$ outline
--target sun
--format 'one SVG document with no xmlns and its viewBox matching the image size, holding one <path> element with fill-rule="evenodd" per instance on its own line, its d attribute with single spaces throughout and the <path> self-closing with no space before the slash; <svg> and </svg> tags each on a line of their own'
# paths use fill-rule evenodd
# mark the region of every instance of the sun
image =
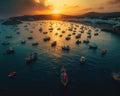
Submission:
<svg viewBox="0 0 120 96">
<path fill-rule="evenodd" d="M 55 9 L 54 11 L 53 9 L 53 14 L 60 14 L 60 10 Z"/>
<path fill-rule="evenodd" d="M 40 0 L 34 0 L 36 3 L 40 3 Z"/>
</svg>

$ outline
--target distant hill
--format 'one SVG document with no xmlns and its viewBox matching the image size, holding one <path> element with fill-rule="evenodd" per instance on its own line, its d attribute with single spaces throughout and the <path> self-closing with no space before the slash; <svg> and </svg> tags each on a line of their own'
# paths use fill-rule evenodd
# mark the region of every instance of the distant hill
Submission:
<svg viewBox="0 0 120 96">
<path fill-rule="evenodd" d="M 84 17 L 97 18 L 109 18 L 120 17 L 120 12 L 114 12 L 108 13 L 104 13 L 92 12 L 88 12 L 88 13 L 78 16 L 80 17 Z"/>
<path fill-rule="evenodd" d="M 57 15 L 53 15 L 52 14 L 48 15 L 26 15 L 22 16 L 14 17 L 9 18 L 9 19 L 14 20 L 29 21 L 32 21 L 35 20 L 33 21 L 38 20 L 54 20 L 63 19 L 74 18 L 76 16 L 65 15 L 61 14 Z"/>
<path fill-rule="evenodd" d="M 6 25 L 11 25 L 23 23 L 20 21 L 32 21 L 45 20 L 60 20 L 64 19 L 75 18 L 75 16 L 72 16 L 60 14 L 58 15 L 28 15 L 13 17 L 9 18 L 9 19 L 1 24 Z"/>
<path fill-rule="evenodd" d="M 13 17 L 9 18 L 8 20 L 2 23 L 2 24 L 6 25 L 10 25 L 19 24 L 23 22 L 21 21 L 31 21 L 46 20 L 64 20 L 76 18 L 76 19 L 79 18 L 86 18 L 84 17 L 93 18 L 98 18 L 107 19 L 116 17 L 120 17 L 120 12 L 105 13 L 90 12 L 82 15 L 76 16 L 65 15 L 61 14 L 57 15 L 53 14 L 55 15 L 52 14 L 48 15 L 28 15 Z"/>
</svg>

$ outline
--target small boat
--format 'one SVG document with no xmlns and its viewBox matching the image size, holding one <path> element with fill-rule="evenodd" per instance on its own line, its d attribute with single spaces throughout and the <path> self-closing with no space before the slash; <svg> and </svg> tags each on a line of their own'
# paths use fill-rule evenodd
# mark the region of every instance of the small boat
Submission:
<svg viewBox="0 0 120 96">
<path fill-rule="evenodd" d="M 71 34 L 68 34 L 68 36 L 71 36 Z"/>
<path fill-rule="evenodd" d="M 76 44 L 80 44 L 81 42 L 82 41 L 78 40 L 77 39 Z"/>
<path fill-rule="evenodd" d="M 73 32 L 72 35 L 75 35 L 77 33 Z"/>
<path fill-rule="evenodd" d="M 120 72 L 116 73 L 112 73 L 112 76 L 113 80 L 114 80 L 120 83 Z"/>
<path fill-rule="evenodd" d="M 87 35 L 87 38 L 91 38 L 91 35 Z"/>
<path fill-rule="evenodd" d="M 62 31 L 62 33 L 65 33 L 65 31 Z"/>
<path fill-rule="evenodd" d="M 75 36 L 77 38 L 75 39 L 81 38 L 81 34 L 80 36 L 79 34 Z"/>
<path fill-rule="evenodd" d="M 5 46 L 5 45 L 9 45 L 9 42 L 5 41 L 4 40 L 1 44 Z"/>
<path fill-rule="evenodd" d="M 20 32 L 16 32 L 16 34 L 20 34 Z"/>
<path fill-rule="evenodd" d="M 55 35 L 58 35 L 58 33 L 55 33 Z"/>
<path fill-rule="evenodd" d="M 62 46 L 62 50 L 66 50 L 69 51 L 70 49 L 71 48 L 67 45 L 68 46 Z"/>
<path fill-rule="evenodd" d="M 86 61 L 86 58 L 83 56 L 81 56 L 80 61 L 83 65 Z"/>
<path fill-rule="evenodd" d="M 14 77 L 16 74 L 15 70 L 14 72 L 10 72 L 8 75 L 9 78 Z"/>
<path fill-rule="evenodd" d="M 43 29 L 41 28 L 39 30 L 41 33 Z"/>
<path fill-rule="evenodd" d="M 10 47 L 10 48 L 6 50 L 6 54 L 13 54 L 14 52 L 14 51 L 13 47 Z"/>
<path fill-rule="evenodd" d="M 26 42 L 27 41 L 23 40 L 22 39 L 21 44 L 25 44 Z"/>
<path fill-rule="evenodd" d="M 7 35 L 6 38 L 12 38 L 12 36 L 11 35 Z"/>
<path fill-rule="evenodd" d="M 82 43 L 89 43 L 89 40 L 87 39 L 82 41 L 84 42 Z"/>
<path fill-rule="evenodd" d="M 61 77 L 61 83 L 62 83 L 64 87 L 66 87 L 68 83 L 68 76 L 65 68 L 64 65 L 61 69 L 61 74 L 60 79 Z"/>
<path fill-rule="evenodd" d="M 99 35 L 97 32 L 93 34 L 96 36 Z"/>
<path fill-rule="evenodd" d="M 47 34 L 49 32 L 43 32 L 43 34 Z"/>
<path fill-rule="evenodd" d="M 49 28 L 48 30 L 53 30 L 53 28 Z"/>
<path fill-rule="evenodd" d="M 33 53 L 31 54 L 30 54 L 25 58 L 26 62 L 26 64 L 31 64 L 32 62 L 37 60 L 38 56 L 38 54 L 37 53 Z"/>
<path fill-rule="evenodd" d="M 57 28 L 57 30 L 61 30 L 61 28 Z"/>
<path fill-rule="evenodd" d="M 69 36 L 64 39 L 69 40 L 71 39 L 71 38 Z"/>
<path fill-rule="evenodd" d="M 52 41 L 51 47 L 53 47 L 57 45 L 57 42 L 55 40 L 53 43 Z"/>
<path fill-rule="evenodd" d="M 62 33 L 61 35 L 58 36 L 61 37 L 62 37 Z"/>
<path fill-rule="evenodd" d="M 35 42 L 31 44 L 33 45 L 31 46 L 36 46 L 40 43 L 37 42 Z"/>
<path fill-rule="evenodd" d="M 31 36 L 27 38 L 30 40 L 34 38 Z"/>
<path fill-rule="evenodd" d="M 107 51 L 106 49 L 102 49 L 101 54 L 104 55 L 108 52 Z"/>
<path fill-rule="evenodd" d="M 46 37 L 42 39 L 45 41 L 49 41 L 50 39 L 50 37 Z"/>
<path fill-rule="evenodd" d="M 89 43 L 89 48 L 92 49 L 97 49 L 97 45 L 95 43 L 91 43 L 90 45 Z"/>
</svg>

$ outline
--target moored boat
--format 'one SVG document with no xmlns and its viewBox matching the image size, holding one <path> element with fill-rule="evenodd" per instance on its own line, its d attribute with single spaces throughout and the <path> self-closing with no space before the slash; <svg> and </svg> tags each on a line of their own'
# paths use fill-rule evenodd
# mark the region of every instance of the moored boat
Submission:
<svg viewBox="0 0 120 96">
<path fill-rule="evenodd" d="M 16 74 L 15 70 L 14 72 L 10 72 L 8 75 L 9 78 L 14 77 Z"/>
<path fill-rule="evenodd" d="M 62 50 L 64 50 L 69 51 L 70 49 L 71 48 L 67 45 L 68 46 L 62 46 Z"/>
<path fill-rule="evenodd" d="M 1 44 L 5 46 L 5 45 L 9 45 L 9 42 L 5 41 L 4 40 Z"/>
<path fill-rule="evenodd" d="M 81 42 L 82 41 L 78 40 L 77 39 L 76 44 L 80 44 Z"/>
<path fill-rule="evenodd" d="M 53 43 L 52 41 L 51 47 L 53 47 L 57 45 L 57 42 L 55 40 Z"/>
<path fill-rule="evenodd" d="M 83 56 L 81 56 L 80 61 L 82 64 L 85 64 L 86 60 L 87 59 Z"/>
<path fill-rule="evenodd" d="M 90 45 L 89 43 L 89 48 L 92 49 L 97 49 L 97 45 L 95 43 L 91 43 Z"/>
<path fill-rule="evenodd" d="M 32 62 L 37 60 L 38 56 L 38 54 L 37 53 L 33 53 L 31 54 L 30 54 L 25 58 L 26 62 L 26 64 L 31 64 Z"/>
<path fill-rule="evenodd" d="M 49 41 L 50 39 L 51 38 L 46 36 L 46 37 L 42 39 L 45 41 Z"/>
<path fill-rule="evenodd" d="M 112 76 L 113 80 L 114 80 L 120 83 L 120 72 L 116 73 L 112 73 Z"/>
<path fill-rule="evenodd" d="M 106 49 L 102 49 L 101 54 L 104 55 L 108 52 L 107 51 Z"/>
<path fill-rule="evenodd" d="M 33 45 L 31 46 L 36 46 L 40 43 L 37 42 L 35 42 L 31 44 Z"/>
<path fill-rule="evenodd" d="M 27 41 L 23 40 L 22 39 L 21 44 L 25 44 L 26 42 Z"/>
<path fill-rule="evenodd" d="M 64 66 L 61 68 L 61 74 L 60 79 L 61 77 L 61 82 L 65 88 L 68 84 L 68 75 Z"/>
<path fill-rule="evenodd" d="M 13 54 L 15 52 L 13 47 L 10 47 L 10 48 L 6 50 L 6 54 Z"/>
</svg>

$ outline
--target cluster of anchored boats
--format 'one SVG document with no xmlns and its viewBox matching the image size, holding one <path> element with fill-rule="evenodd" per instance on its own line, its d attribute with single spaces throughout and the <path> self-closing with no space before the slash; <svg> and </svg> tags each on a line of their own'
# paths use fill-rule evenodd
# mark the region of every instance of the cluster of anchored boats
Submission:
<svg viewBox="0 0 120 96">
<path fill-rule="evenodd" d="M 41 27 L 38 29 L 39 33 L 44 35 L 44 37 L 42 38 L 44 42 L 48 42 L 51 41 L 51 47 L 55 47 L 60 42 L 56 40 L 51 40 L 55 38 L 50 38 L 52 37 L 47 34 L 51 33 L 55 36 L 59 36 L 57 37 L 61 38 L 64 36 L 64 37 L 64 40 L 68 41 L 71 40 L 71 39 L 73 35 L 75 39 L 75 41 L 76 39 L 75 44 L 79 45 L 79 44 L 83 43 L 87 45 L 87 44 L 89 45 L 89 49 L 91 49 L 95 50 L 99 47 L 95 44 L 97 43 L 91 43 L 90 40 L 94 34 L 94 36 L 98 36 L 100 32 L 100 29 L 94 28 L 95 32 L 93 34 L 93 29 L 91 27 L 87 27 L 83 25 L 77 25 L 79 24 L 74 25 L 74 24 L 69 25 L 59 24 L 56 23 L 55 26 L 55 28 L 53 28 L 54 24 L 52 23 L 50 23 L 50 25 L 48 29 L 47 30 L 49 31 L 44 31 L 44 29 L 45 28 Z M 36 52 L 32 53 L 26 56 L 25 60 L 26 64 L 30 64 L 34 62 L 38 59 L 38 53 L 34 53 Z M 66 87 L 68 80 L 68 78 L 66 69 L 63 67 L 62 66 L 61 76 L 61 80 L 64 86 L 65 85 Z M 8 35 L 4 37 L 7 39 L 7 40 L 3 41 L 1 44 L 4 46 L 10 45 L 10 42 L 6 41 L 14 37 L 12 35 Z M 22 40 L 19 42 L 23 45 L 27 43 L 27 41 L 35 40 L 33 39 L 36 37 L 30 36 L 29 36 L 25 39 L 27 40 Z M 71 49 L 69 45 L 70 44 L 66 44 L 62 46 L 60 46 L 62 51 L 70 51 Z M 6 50 L 6 54 L 11 54 L 15 53 L 15 49 L 12 47 L 11 47 Z M 81 56 L 80 58 L 80 62 L 81 64 L 85 64 L 87 60 L 85 56 Z M 33 29 L 38 25 L 31 25 L 29 22 L 28 24 L 24 26 L 25 30 L 29 30 L 28 26 L 29 28 L 30 24 Z M 61 25 L 68 26 L 68 28 L 63 30 L 57 25 Z M 12 73 L 8 74 L 8 77 L 12 77 L 16 75 L 16 72 L 10 72 Z M 38 46 L 39 44 L 39 42 L 35 41 L 32 44 L 32 46 Z M 101 54 L 104 55 L 108 52 L 106 51 L 108 50 L 104 49 L 102 51 L 101 49 Z M 115 78 L 116 74 L 111 75 Z M 20 32 L 15 32 L 17 33 L 15 34 L 20 34 Z M 68 35 L 66 36 L 63 35 L 66 33 Z M 30 31 L 30 33 L 35 33 L 32 31 Z M 40 23 L 40 26 L 42 26 L 42 23 Z M 52 32 L 55 30 L 56 30 L 56 32 Z M 18 29 L 16 28 L 15 30 L 15 31 Z M 16 27 L 17 27 L 18 26 L 14 26 Z M 79 33 L 78 31 L 79 28 Z"/>
</svg>

